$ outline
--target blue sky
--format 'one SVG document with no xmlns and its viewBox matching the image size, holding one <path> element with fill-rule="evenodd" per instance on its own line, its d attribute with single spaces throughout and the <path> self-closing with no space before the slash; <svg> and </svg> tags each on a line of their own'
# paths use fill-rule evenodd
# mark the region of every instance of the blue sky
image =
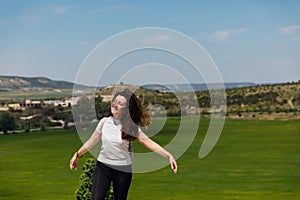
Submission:
<svg viewBox="0 0 300 200">
<path fill-rule="evenodd" d="M 162 1 L 155 0 L 149 1 L 144 0 L 128 1 L 109 0 L 101 1 L 4 1 L 0 1 L 0 75 L 14 75 L 31 77 L 42 76 L 57 80 L 74 81 L 77 72 L 84 59 L 95 46 L 109 37 L 120 32 L 135 28 L 148 27 L 159 27 L 171 29 L 181 32 L 194 39 L 206 49 L 218 67 L 224 81 L 231 82 L 249 81 L 259 83 L 295 81 L 300 80 L 300 1 L 295 0 L 283 1 L 266 1 L 260 0 L 242 1 L 236 0 L 220 1 L 172 1 L 168 0 Z"/>
</svg>

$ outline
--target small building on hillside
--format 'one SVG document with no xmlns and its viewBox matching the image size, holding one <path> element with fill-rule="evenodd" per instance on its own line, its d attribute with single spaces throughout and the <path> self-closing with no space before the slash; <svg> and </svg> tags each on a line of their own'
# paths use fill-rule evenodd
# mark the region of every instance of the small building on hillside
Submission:
<svg viewBox="0 0 300 200">
<path fill-rule="evenodd" d="M 17 110 L 25 110 L 25 108 L 20 105 L 22 104 L 18 103 L 10 103 L 12 104 L 8 104 L 8 108 L 10 109 Z"/>
<path fill-rule="evenodd" d="M 24 103 L 20 103 L 20 106 L 24 108 L 39 108 L 43 106 L 45 106 L 45 105 L 42 101 L 36 100 L 26 99 Z"/>
</svg>

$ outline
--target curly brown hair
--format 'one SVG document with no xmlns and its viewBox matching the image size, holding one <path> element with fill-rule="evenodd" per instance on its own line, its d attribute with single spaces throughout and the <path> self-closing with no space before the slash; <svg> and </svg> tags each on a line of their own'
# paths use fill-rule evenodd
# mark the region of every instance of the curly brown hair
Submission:
<svg viewBox="0 0 300 200">
<path fill-rule="evenodd" d="M 126 139 L 130 141 L 132 141 L 136 139 L 138 132 L 138 126 L 147 126 L 151 121 L 147 112 L 145 112 L 143 107 L 141 103 L 135 94 L 128 89 L 123 90 L 123 91 L 115 93 L 114 98 L 113 96 L 112 102 L 114 101 L 116 97 L 120 95 L 121 96 L 125 97 L 127 100 L 126 108 L 121 118 L 122 130 L 122 139 Z"/>
</svg>

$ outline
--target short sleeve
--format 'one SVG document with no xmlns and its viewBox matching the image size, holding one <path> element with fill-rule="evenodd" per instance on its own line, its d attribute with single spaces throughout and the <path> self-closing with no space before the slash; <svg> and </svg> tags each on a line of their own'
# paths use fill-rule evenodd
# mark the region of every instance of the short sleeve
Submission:
<svg viewBox="0 0 300 200">
<path fill-rule="evenodd" d="M 107 120 L 107 117 L 105 117 L 101 119 L 98 124 L 95 130 L 96 131 L 100 133 L 102 133 L 102 129 L 106 120 Z"/>
</svg>

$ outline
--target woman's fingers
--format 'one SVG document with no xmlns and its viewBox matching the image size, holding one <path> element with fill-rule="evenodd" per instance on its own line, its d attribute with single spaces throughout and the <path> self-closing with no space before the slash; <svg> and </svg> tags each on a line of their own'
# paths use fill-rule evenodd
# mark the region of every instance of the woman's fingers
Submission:
<svg viewBox="0 0 300 200">
<path fill-rule="evenodd" d="M 76 170 L 78 166 L 78 158 L 77 157 L 73 157 L 70 161 L 70 169 L 73 170 L 75 169 Z"/>
<path fill-rule="evenodd" d="M 171 165 L 174 173 L 177 173 L 177 164 L 175 160 Z"/>
<path fill-rule="evenodd" d="M 176 161 L 173 157 L 172 155 L 169 160 L 170 162 L 171 167 L 174 173 L 177 173 L 177 165 Z"/>
</svg>

